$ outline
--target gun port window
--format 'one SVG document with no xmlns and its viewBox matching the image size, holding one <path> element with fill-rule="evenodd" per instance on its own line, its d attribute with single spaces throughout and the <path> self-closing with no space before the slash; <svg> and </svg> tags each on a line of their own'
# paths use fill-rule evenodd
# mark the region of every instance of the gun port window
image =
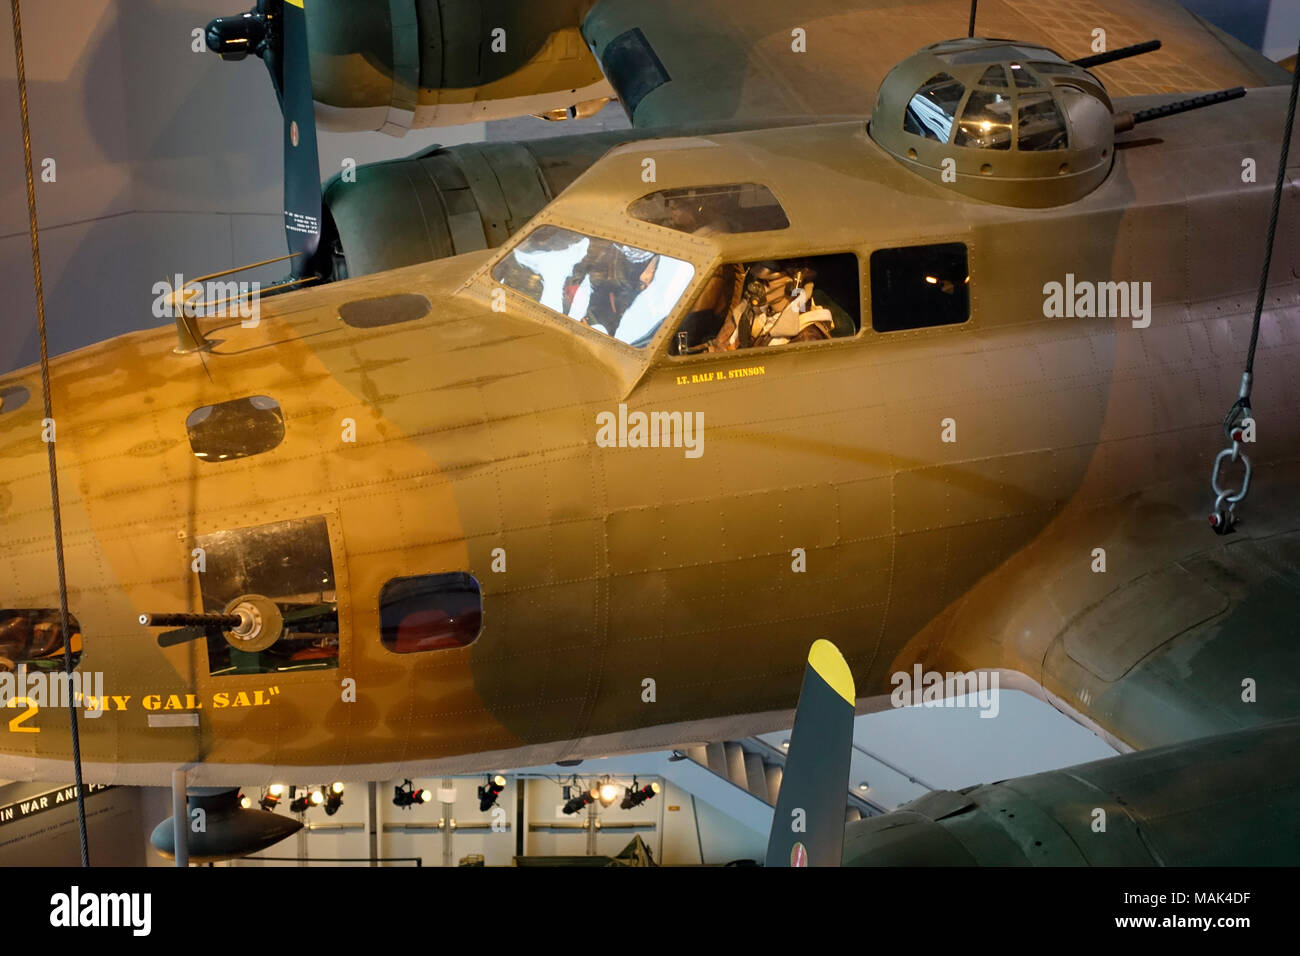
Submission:
<svg viewBox="0 0 1300 956">
<path fill-rule="evenodd" d="M 604 238 L 585 235 L 551 225 L 542 225 L 533 230 L 506 254 L 491 271 L 497 281 L 545 307 L 637 348 L 647 346 L 694 277 L 694 267 L 688 262 Z"/>
<path fill-rule="evenodd" d="M 677 231 L 699 235 L 771 231 L 789 228 L 789 221 L 780 203 L 766 186 L 755 184 L 728 185 L 661 190 L 636 200 L 629 206 L 628 213 L 633 218 Z"/>
<path fill-rule="evenodd" d="M 331 668 L 338 667 L 339 637 L 335 575 L 327 522 L 323 516 L 201 535 L 195 541 L 202 550 L 203 569 L 197 573 L 203 612 L 223 613 L 245 595 L 261 595 L 273 601 L 283 618 L 283 628 L 270 645 L 259 651 L 239 650 L 222 633 L 210 633 L 207 638 L 209 668 L 212 675 L 251 674 Z"/>
<path fill-rule="evenodd" d="M 275 400 L 265 396 L 253 396 L 197 408 L 186 419 L 186 428 L 193 453 L 199 459 L 208 462 L 227 461 L 259 454 L 275 448 L 284 439 L 285 429 L 281 408 Z"/>
<path fill-rule="evenodd" d="M 969 280 L 967 248 L 962 242 L 875 250 L 870 257 L 872 328 L 878 332 L 889 332 L 963 323 L 969 318 Z"/>
<path fill-rule="evenodd" d="M 858 259 L 852 252 L 818 256 L 722 264 L 697 296 L 671 344 L 670 353 L 679 355 L 785 345 L 797 342 L 821 341 L 855 335 L 860 327 L 860 271 Z"/>
<path fill-rule="evenodd" d="M 478 636 L 482 627 L 482 598 L 478 582 L 469 574 L 462 572 L 447 573 L 391 579 L 382 587 L 379 597 L 381 640 L 385 648 L 396 653 L 411 653 L 467 646 Z"/>
<path fill-rule="evenodd" d="M 61 671 L 65 668 L 63 632 L 60 609 L 0 609 L 0 672 L 11 672 L 25 665 L 29 672 L 38 670 Z M 74 668 L 79 663 L 82 649 L 82 637 L 79 622 L 69 612 L 68 626 Z"/>
<path fill-rule="evenodd" d="M 904 129 L 908 132 L 947 144 L 957 109 L 965 92 L 965 86 L 947 73 L 939 73 L 927 80 L 912 97 L 906 109 L 904 119 Z"/>
</svg>

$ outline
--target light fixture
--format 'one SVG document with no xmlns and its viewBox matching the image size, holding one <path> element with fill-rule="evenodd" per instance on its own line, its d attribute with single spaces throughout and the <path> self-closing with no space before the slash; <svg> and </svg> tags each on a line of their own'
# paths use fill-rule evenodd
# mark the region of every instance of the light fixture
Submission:
<svg viewBox="0 0 1300 956">
<path fill-rule="evenodd" d="M 328 793 L 325 798 L 325 810 L 328 815 L 334 815 L 341 806 L 343 801 L 342 795 L 344 790 L 344 786 L 342 782 L 335 781 L 330 787 Z"/>
<path fill-rule="evenodd" d="M 284 788 L 279 784 L 270 786 L 263 794 L 259 801 L 259 805 L 263 810 L 270 811 L 274 811 L 277 806 Z"/>
<path fill-rule="evenodd" d="M 657 782 L 653 782 L 643 787 L 638 787 L 635 777 L 633 787 L 629 787 L 621 805 L 622 809 L 631 809 L 639 806 L 647 800 L 652 798 L 661 791 L 661 785 Z"/>
<path fill-rule="evenodd" d="M 858 788 L 861 791 L 865 791 L 869 789 L 869 785 L 867 781 L 863 781 L 859 783 Z"/>
<path fill-rule="evenodd" d="M 238 798 L 240 807 L 246 810 L 251 808 L 252 802 L 250 798 L 242 793 L 240 793 Z"/>
<path fill-rule="evenodd" d="M 480 811 L 485 812 L 493 806 L 505 785 L 505 777 L 499 774 L 489 778 L 486 784 L 478 788 L 477 792 L 480 802 Z"/>
<path fill-rule="evenodd" d="M 569 799 L 565 804 L 562 811 L 568 816 L 581 811 L 596 800 L 598 795 L 596 790 L 586 790 Z"/>
<path fill-rule="evenodd" d="M 597 794 L 598 798 L 603 806 L 608 807 L 613 803 L 618 794 L 618 787 L 607 778 L 600 785 Z"/>
<path fill-rule="evenodd" d="M 422 789 L 414 788 L 411 780 L 407 779 L 402 785 L 395 787 L 394 805 L 400 808 L 405 809 L 415 804 L 423 804 L 432 801 L 432 794 Z"/>
<path fill-rule="evenodd" d="M 310 808 L 321 805 L 326 800 L 319 789 L 305 789 L 300 795 L 296 795 L 296 790 L 290 805 L 290 811 L 294 813 L 304 813 Z"/>
<path fill-rule="evenodd" d="M 781 748 L 788 751 L 790 744 L 789 739 L 782 741 Z"/>
</svg>

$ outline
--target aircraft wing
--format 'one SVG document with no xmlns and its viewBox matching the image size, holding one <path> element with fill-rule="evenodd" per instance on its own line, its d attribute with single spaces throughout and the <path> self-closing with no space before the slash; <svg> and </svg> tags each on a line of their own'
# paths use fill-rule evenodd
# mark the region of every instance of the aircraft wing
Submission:
<svg viewBox="0 0 1300 956">
<path fill-rule="evenodd" d="M 767 0 L 669 0 L 648 4 L 640 0 L 600 0 L 584 21 L 583 33 L 637 128 L 732 121 L 762 123 L 860 117 L 869 114 L 882 78 L 896 63 L 927 44 L 967 35 L 970 12 L 969 0 L 806 0 L 797 4 Z M 1095 53 L 1096 30 L 1104 30 L 1106 51 L 1155 38 L 1164 42 L 1162 50 L 1097 68 L 1112 95 L 1119 96 L 1286 84 L 1290 78 L 1284 69 L 1170 0 L 979 0 L 975 35 L 1041 43 L 1071 60 Z"/>
</svg>

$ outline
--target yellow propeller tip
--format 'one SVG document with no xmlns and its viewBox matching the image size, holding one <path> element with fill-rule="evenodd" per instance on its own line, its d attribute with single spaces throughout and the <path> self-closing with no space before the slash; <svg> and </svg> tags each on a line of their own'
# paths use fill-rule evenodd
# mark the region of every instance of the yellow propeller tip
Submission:
<svg viewBox="0 0 1300 956">
<path fill-rule="evenodd" d="M 853 707 L 856 701 L 854 683 L 850 669 L 838 648 L 830 641 L 819 639 L 813 643 L 808 656 L 808 663 L 829 686 Z"/>
</svg>

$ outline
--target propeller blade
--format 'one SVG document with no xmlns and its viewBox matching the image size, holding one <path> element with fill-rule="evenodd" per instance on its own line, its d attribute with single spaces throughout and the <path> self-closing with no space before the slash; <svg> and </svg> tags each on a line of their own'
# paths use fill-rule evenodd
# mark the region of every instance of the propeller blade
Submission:
<svg viewBox="0 0 1300 956">
<path fill-rule="evenodd" d="M 812 866 L 840 866 L 842 857 L 855 702 L 854 682 L 849 667 L 835 645 L 825 640 L 817 640 L 810 649 L 768 844 L 766 867 Z"/>
<path fill-rule="evenodd" d="M 304 0 L 284 0 L 281 27 L 283 50 L 279 63 L 282 73 L 282 106 L 284 126 L 284 209 L 286 236 L 289 252 L 298 256 L 293 265 L 294 278 L 310 274 L 310 263 L 320 244 L 322 197 Z"/>
</svg>

